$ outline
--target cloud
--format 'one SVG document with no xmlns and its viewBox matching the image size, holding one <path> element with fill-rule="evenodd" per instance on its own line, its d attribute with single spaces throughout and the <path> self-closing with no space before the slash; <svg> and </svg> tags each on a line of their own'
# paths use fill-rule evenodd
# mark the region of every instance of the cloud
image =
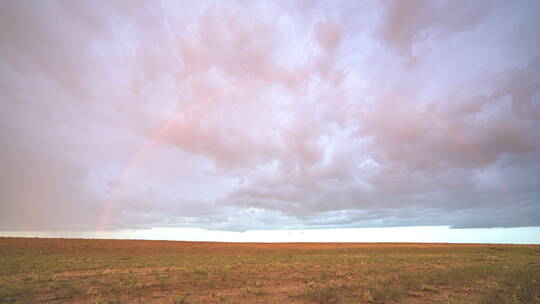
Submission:
<svg viewBox="0 0 540 304">
<path fill-rule="evenodd" d="M 467 31 L 481 23 L 486 14 L 490 11 L 490 7 L 491 3 L 486 1 L 466 1 L 462 2 L 446 1 L 405 1 L 389 1 L 384 3 L 383 14 L 378 33 L 388 46 L 415 58 L 414 47 L 426 40 L 431 39 L 443 39 L 449 36 L 456 35 L 463 31 Z"/>
<path fill-rule="evenodd" d="M 457 227 L 539 226 L 540 175 L 540 57 L 533 29 L 539 26 L 534 14 L 540 10 L 536 2 L 457 2 L 445 1 L 338 3 L 309 2 L 197 3 L 162 2 L 156 3 L 23 2 L 1 3 L 0 16 L 0 165 L 0 229 L 68 229 L 143 228 L 165 226 L 226 230 L 446 225 Z"/>
</svg>

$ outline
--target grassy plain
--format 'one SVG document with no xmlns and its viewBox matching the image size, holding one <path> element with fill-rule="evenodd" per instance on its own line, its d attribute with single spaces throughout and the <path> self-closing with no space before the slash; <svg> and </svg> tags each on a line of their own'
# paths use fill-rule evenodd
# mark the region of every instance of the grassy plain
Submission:
<svg viewBox="0 0 540 304">
<path fill-rule="evenodd" d="M 106 240 L 14 238 L 0 238 L 0 303 L 420 303 L 540 303 L 540 246 L 524 245 L 469 245 L 435 244 L 297 243 L 273 244 Z"/>
</svg>

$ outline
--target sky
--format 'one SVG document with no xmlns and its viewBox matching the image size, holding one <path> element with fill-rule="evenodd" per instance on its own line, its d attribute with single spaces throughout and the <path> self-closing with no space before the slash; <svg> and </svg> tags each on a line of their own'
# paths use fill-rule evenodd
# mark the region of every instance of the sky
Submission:
<svg viewBox="0 0 540 304">
<path fill-rule="evenodd" d="M 134 1 L 20 1 L 0 1 L 0 235 L 21 235 L 91 236 L 204 240 L 333 240 L 386 241 L 391 234 L 397 241 L 508 242 L 540 242 L 540 18 L 539 1 Z M 359 237 L 357 231 L 374 233 L 372 239 Z"/>
</svg>

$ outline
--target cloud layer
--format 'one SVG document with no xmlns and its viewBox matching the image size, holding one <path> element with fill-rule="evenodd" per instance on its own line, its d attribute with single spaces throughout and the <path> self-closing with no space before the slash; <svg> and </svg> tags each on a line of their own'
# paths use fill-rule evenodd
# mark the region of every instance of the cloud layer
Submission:
<svg viewBox="0 0 540 304">
<path fill-rule="evenodd" d="M 540 7 L 536 1 L 456 1 L 320 2 L 316 1 L 276 2 L 127 2 L 93 3 L 81 1 L 8 1 L 0 3 L 0 166 L 0 230 L 96 229 L 160 227 L 194 227 L 223 230 L 447 225 L 460 228 L 540 226 L 540 39 L 538 35 Z"/>
</svg>

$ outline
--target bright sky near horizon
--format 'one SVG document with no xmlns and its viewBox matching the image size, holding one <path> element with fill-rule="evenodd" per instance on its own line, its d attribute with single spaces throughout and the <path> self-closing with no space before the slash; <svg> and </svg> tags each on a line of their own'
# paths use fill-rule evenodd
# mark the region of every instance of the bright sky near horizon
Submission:
<svg viewBox="0 0 540 304">
<path fill-rule="evenodd" d="M 100 1 L 21 1 L 0 1 L 0 235 L 155 238 L 197 240 L 394 241 L 539 243 L 540 207 L 540 1 L 426 1 Z"/>
<path fill-rule="evenodd" d="M 412 226 L 410 227 L 359 228 L 284 230 L 274 230 L 222 231 L 213 231 L 196 228 L 163 228 L 105 231 L 0 231 L 0 237 L 7 237 L 76 238 L 127 239 L 189 241 L 236 242 L 406 242 L 429 243 L 476 243 L 495 244 L 499 243 L 522 244 L 540 244 L 540 227 L 498 228 L 452 229 L 442 226 L 432 226 L 424 227 Z"/>
</svg>

